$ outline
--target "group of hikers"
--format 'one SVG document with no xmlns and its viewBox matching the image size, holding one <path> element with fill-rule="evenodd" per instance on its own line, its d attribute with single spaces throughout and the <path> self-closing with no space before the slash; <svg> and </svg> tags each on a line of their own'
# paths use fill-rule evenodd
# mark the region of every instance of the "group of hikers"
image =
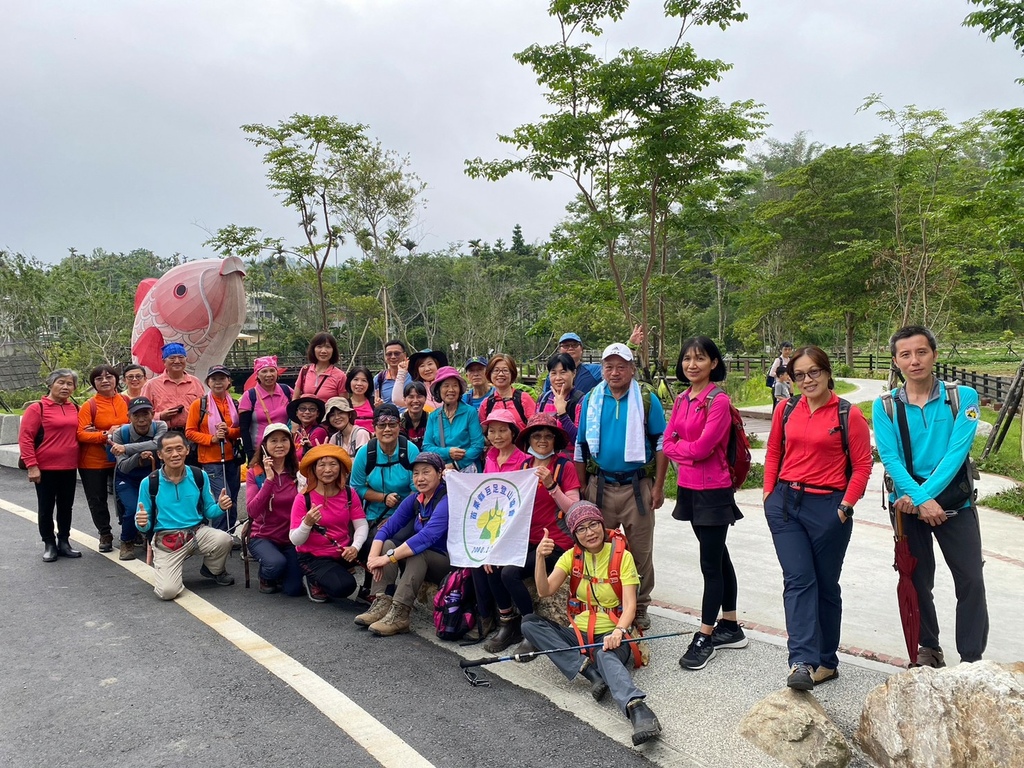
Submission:
<svg viewBox="0 0 1024 768">
<path fill-rule="evenodd" d="M 471 569 L 478 620 L 472 635 L 489 653 L 545 651 L 567 679 L 583 676 L 598 701 L 608 693 L 632 724 L 634 745 L 659 736 L 662 727 L 627 669 L 640 661 L 635 642 L 651 624 L 649 609 L 655 581 L 653 535 L 670 461 L 679 478 L 672 518 L 688 522 L 698 542 L 703 588 L 700 626 L 679 662 L 685 670 L 702 670 L 719 650 L 747 647 L 737 613 L 738 583 L 726 541 L 729 529 L 741 519 L 733 478 L 735 411 L 722 386 L 727 366 L 716 343 L 704 335 L 683 342 L 674 372 L 683 389 L 667 415 L 657 394 L 637 380 L 634 350 L 644 336 L 637 328 L 629 342 L 607 345 L 599 363 L 583 363 L 583 342 L 575 332 L 562 335 L 536 399 L 519 386 L 516 359 L 504 353 L 468 359 L 460 373 L 440 350 L 409 351 L 399 339 L 384 344 L 385 369 L 376 374 L 361 366 L 342 371 L 336 339 L 326 332 L 313 337 L 293 388 L 283 383 L 276 356 L 259 357 L 238 401 L 230 397 L 230 371 L 215 365 L 202 382 L 185 371 L 186 349 L 176 342 L 163 346 L 164 372 L 149 379 L 141 366 L 96 366 L 88 376 L 95 395 L 78 408 L 72 399 L 79 377 L 67 368 L 49 374 L 46 395 L 25 409 L 19 439 L 23 463 L 36 490 L 44 562 L 81 556 L 69 540 L 78 471 L 103 553 L 114 551 L 108 492 L 113 488 L 122 561 L 148 543 L 158 597 L 170 601 L 183 591 L 183 562 L 198 551 L 202 576 L 226 587 L 234 583 L 225 566 L 242 537 L 259 569 L 259 592 L 306 596 L 315 603 L 349 598 L 369 605 L 354 623 L 383 638 L 409 631 L 412 608 L 423 582 L 440 583 L 449 573 L 446 474 L 534 470 L 538 484 L 524 564 Z M 835 395 L 830 360 L 821 348 L 785 345 L 768 377 L 791 379 L 801 394 L 779 398 L 768 440 L 763 492 L 765 514 L 782 570 L 789 657 L 788 687 L 802 691 L 837 678 L 842 605 L 839 582 L 856 504 L 864 494 L 872 464 L 869 428 L 861 411 Z M 963 662 L 982 658 L 988 625 L 974 494 L 949 494 L 961 481 L 979 416 L 977 392 L 935 379 L 936 342 L 929 329 L 911 325 L 892 336 L 892 356 L 907 383 L 876 401 L 873 418 L 878 451 L 891 482 L 891 514 L 901 517 L 918 567 L 913 577 L 921 610 L 919 665 L 944 665 L 932 593 L 935 538 L 955 577 L 958 599 L 956 645 Z M 533 579 L 538 597 L 552 596 L 568 581 L 567 626 L 539 617 L 527 582 Z M 237 507 L 244 475 L 246 514 L 240 522 Z"/>
</svg>

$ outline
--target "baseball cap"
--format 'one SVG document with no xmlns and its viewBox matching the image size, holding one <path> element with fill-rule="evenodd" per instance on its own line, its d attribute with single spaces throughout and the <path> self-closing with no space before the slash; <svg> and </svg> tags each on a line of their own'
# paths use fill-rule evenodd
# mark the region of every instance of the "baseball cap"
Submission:
<svg viewBox="0 0 1024 768">
<path fill-rule="evenodd" d="M 128 413 L 133 414 L 144 409 L 154 410 L 154 407 L 152 403 L 148 398 L 140 396 L 132 399 L 129 403 L 128 408 Z"/>
<path fill-rule="evenodd" d="M 207 381 L 215 375 L 222 375 L 226 376 L 230 379 L 231 375 L 230 370 L 226 367 L 222 365 L 213 365 L 207 372 L 205 380 Z"/>
<path fill-rule="evenodd" d="M 574 341 L 582 345 L 582 340 L 578 334 L 571 332 L 569 332 L 562 335 L 559 339 L 559 344 L 568 341 Z"/>
<path fill-rule="evenodd" d="M 468 371 L 468 368 L 474 365 L 480 365 L 486 367 L 489 361 L 487 357 L 483 356 L 475 356 L 477 357 L 472 357 L 466 361 L 464 368 Z"/>
<path fill-rule="evenodd" d="M 602 354 L 602 361 L 612 356 L 618 356 L 628 362 L 633 361 L 634 357 L 632 351 L 625 344 L 619 343 L 613 343 L 605 348 Z"/>
</svg>

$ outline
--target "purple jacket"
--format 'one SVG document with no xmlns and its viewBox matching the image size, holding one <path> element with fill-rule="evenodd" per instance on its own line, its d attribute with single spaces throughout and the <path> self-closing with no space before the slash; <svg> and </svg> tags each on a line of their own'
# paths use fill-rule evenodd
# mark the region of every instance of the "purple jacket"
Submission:
<svg viewBox="0 0 1024 768">
<path fill-rule="evenodd" d="M 729 397 L 721 391 L 714 398 L 709 412 L 705 402 L 714 388 L 713 384 L 705 388 L 696 398 L 691 400 L 688 389 L 676 398 L 665 434 L 663 448 L 665 456 L 678 464 L 678 486 L 691 490 L 705 490 L 731 487 L 731 479 L 726 458 L 731 422 Z"/>
</svg>

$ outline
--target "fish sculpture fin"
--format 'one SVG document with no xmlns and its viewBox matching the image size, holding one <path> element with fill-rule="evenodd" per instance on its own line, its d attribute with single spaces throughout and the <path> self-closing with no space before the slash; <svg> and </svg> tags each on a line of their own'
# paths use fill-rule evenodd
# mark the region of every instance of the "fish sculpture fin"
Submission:
<svg viewBox="0 0 1024 768">
<path fill-rule="evenodd" d="M 157 328 L 149 326 L 140 336 L 132 347 L 132 353 L 139 363 L 159 374 L 165 370 L 162 357 L 162 348 L 165 342 L 161 333 Z"/>
<path fill-rule="evenodd" d="M 141 281 L 136 291 L 134 302 L 134 308 L 137 313 L 143 301 L 154 285 L 158 282 L 158 278 L 146 278 Z"/>
</svg>

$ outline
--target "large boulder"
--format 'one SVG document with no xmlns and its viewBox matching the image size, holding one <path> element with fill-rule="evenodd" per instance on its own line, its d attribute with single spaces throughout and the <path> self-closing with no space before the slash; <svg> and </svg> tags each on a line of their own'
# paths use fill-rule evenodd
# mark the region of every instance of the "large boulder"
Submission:
<svg viewBox="0 0 1024 768">
<path fill-rule="evenodd" d="M 784 688 L 769 695 L 754 705 L 739 724 L 739 733 L 775 759 L 792 768 L 845 768 L 851 760 L 851 749 L 844 736 L 828 716 L 819 702 L 811 695 Z"/>
<path fill-rule="evenodd" d="M 933 768 L 984 768 L 989 765 L 1004 768 L 1024 765 L 1024 663 L 1005 664 L 983 661 L 944 669 L 914 668 L 895 675 L 868 693 L 855 739 L 866 754 L 886 768 L 908 768 L 922 766 Z"/>
</svg>

